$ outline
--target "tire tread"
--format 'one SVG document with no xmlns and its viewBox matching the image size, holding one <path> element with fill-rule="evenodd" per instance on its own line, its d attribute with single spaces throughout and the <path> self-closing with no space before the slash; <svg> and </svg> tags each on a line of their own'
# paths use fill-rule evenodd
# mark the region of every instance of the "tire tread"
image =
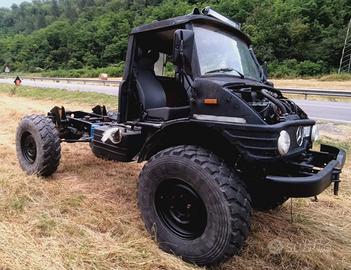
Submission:
<svg viewBox="0 0 351 270">
<path fill-rule="evenodd" d="M 231 215 L 230 219 L 231 229 L 231 233 L 229 243 L 225 248 L 220 257 L 214 258 L 207 258 L 205 257 L 211 254 L 208 254 L 195 263 L 202 265 L 208 265 L 207 261 L 210 261 L 211 265 L 219 263 L 228 259 L 239 252 L 247 237 L 250 229 L 251 205 L 251 200 L 244 183 L 230 167 L 226 163 L 226 162 L 218 157 L 212 152 L 198 146 L 188 145 L 181 145 L 160 151 L 150 158 L 149 162 L 144 166 L 147 167 L 149 163 L 156 159 L 164 157 L 183 157 L 199 165 L 204 170 L 210 174 L 216 182 L 220 191 L 224 195 L 225 201 L 229 208 Z M 142 177 L 144 169 L 140 172 Z"/>
<path fill-rule="evenodd" d="M 42 161 L 41 159 L 37 170 L 35 173 L 38 175 L 46 177 L 54 173 L 58 168 L 61 156 L 61 148 L 59 134 L 52 120 L 47 117 L 43 115 L 28 115 L 24 117 L 19 125 L 18 130 L 22 129 L 22 124 L 26 122 L 35 127 L 40 136 L 41 140 L 42 141 L 38 142 L 43 151 Z"/>
</svg>

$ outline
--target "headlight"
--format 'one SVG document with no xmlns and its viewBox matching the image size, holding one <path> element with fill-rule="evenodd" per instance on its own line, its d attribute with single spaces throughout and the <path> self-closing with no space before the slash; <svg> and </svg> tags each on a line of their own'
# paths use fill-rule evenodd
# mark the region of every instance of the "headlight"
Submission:
<svg viewBox="0 0 351 270">
<path fill-rule="evenodd" d="M 278 150 L 281 155 L 285 155 L 289 150 L 290 146 L 290 137 L 288 133 L 284 130 L 283 129 L 280 133 L 278 140 Z"/>
<path fill-rule="evenodd" d="M 312 142 L 314 142 L 318 140 L 319 136 L 319 130 L 317 126 L 318 125 L 314 125 L 312 128 L 311 134 L 311 138 Z"/>
</svg>

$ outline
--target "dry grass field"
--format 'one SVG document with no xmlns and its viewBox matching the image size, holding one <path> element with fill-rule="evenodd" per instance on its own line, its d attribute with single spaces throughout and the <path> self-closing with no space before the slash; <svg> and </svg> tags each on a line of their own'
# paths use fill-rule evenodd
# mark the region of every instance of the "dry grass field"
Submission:
<svg viewBox="0 0 351 270">
<path fill-rule="evenodd" d="M 272 80 L 277 88 L 288 88 L 315 89 L 338 90 L 342 90 L 351 91 L 351 80 L 345 81 L 323 81 L 316 79 L 274 79 Z"/>
<path fill-rule="evenodd" d="M 93 156 L 88 145 L 62 144 L 62 159 L 57 173 L 48 179 L 42 179 L 24 174 L 17 164 L 14 141 L 17 122 L 26 114 L 47 112 L 53 105 L 62 104 L 69 108 L 89 109 L 92 102 L 101 103 L 105 97 L 97 96 L 79 103 L 79 97 L 70 99 L 70 93 L 65 94 L 64 98 L 34 95 L 35 89 L 25 88 L 15 96 L 9 95 L 8 86 L 0 86 L 0 249 L 0 269 L 136 269 L 141 270 L 200 269 L 160 250 L 145 231 L 138 212 L 136 198 L 137 178 L 142 165 L 135 163 L 117 163 L 100 160 Z M 319 202 L 314 202 L 310 199 L 293 199 L 292 204 L 292 220 L 290 200 L 280 208 L 268 213 L 253 212 L 252 231 L 241 254 L 213 270 L 244 269 L 351 269 L 351 166 L 349 161 L 343 173 L 340 196 L 334 197 L 330 188 L 319 197 Z M 350 150 L 351 126 L 326 124 L 322 125 L 322 140 L 336 144 Z M 115 102 L 111 97 L 110 105 Z"/>
<path fill-rule="evenodd" d="M 339 81 L 323 81 L 319 79 L 272 79 L 276 88 L 287 88 L 310 89 L 333 90 L 351 92 L 351 80 Z M 308 100 L 332 101 L 335 102 L 351 102 L 351 98 L 338 97 L 322 96 L 308 95 Z M 285 94 L 286 97 L 294 99 L 305 99 L 305 95 L 291 94 Z"/>
</svg>

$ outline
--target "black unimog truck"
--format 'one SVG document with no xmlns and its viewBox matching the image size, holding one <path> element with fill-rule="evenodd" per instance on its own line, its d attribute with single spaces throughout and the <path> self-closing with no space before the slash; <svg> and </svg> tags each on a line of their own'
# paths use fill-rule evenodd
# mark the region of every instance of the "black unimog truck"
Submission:
<svg viewBox="0 0 351 270">
<path fill-rule="evenodd" d="M 318 195 L 334 182 L 334 193 L 338 191 L 340 173 L 345 160 L 345 152 L 332 146 L 322 145 L 320 151 L 310 150 L 318 135 L 315 123 L 292 101 L 286 98 L 269 82 L 251 47 L 250 40 L 240 29 L 240 25 L 207 8 L 201 12 L 197 9 L 191 14 L 137 27 L 130 34 L 123 78 L 119 91 L 118 112 L 108 112 L 104 106 L 97 105 L 91 112 L 67 111 L 62 107 L 55 107 L 45 116 L 33 115 L 24 117 L 17 130 L 17 152 L 20 165 L 27 173 L 48 176 L 56 171 L 60 158 L 60 143 L 88 142 L 95 156 L 105 159 L 124 162 L 147 161 L 140 174 L 138 189 L 138 204 L 147 229 L 154 237 L 162 249 L 180 256 L 185 260 L 201 265 L 216 264 L 239 252 L 249 232 L 251 207 L 262 210 L 274 209 L 291 197 L 308 197 Z"/>
</svg>

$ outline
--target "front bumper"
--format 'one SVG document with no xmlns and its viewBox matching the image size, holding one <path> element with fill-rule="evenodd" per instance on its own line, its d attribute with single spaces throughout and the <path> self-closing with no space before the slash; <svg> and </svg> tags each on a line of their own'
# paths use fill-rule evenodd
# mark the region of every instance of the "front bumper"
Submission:
<svg viewBox="0 0 351 270">
<path fill-rule="evenodd" d="M 324 191 L 332 183 L 334 183 L 334 194 L 337 195 L 340 181 L 339 176 L 346 159 L 346 155 L 345 151 L 329 145 L 321 145 L 320 152 L 310 151 L 305 154 L 304 157 L 299 160 L 294 161 L 288 164 L 289 170 L 293 176 L 277 175 L 270 175 L 266 176 L 266 180 L 287 197 L 309 197 L 317 195 Z"/>
</svg>

